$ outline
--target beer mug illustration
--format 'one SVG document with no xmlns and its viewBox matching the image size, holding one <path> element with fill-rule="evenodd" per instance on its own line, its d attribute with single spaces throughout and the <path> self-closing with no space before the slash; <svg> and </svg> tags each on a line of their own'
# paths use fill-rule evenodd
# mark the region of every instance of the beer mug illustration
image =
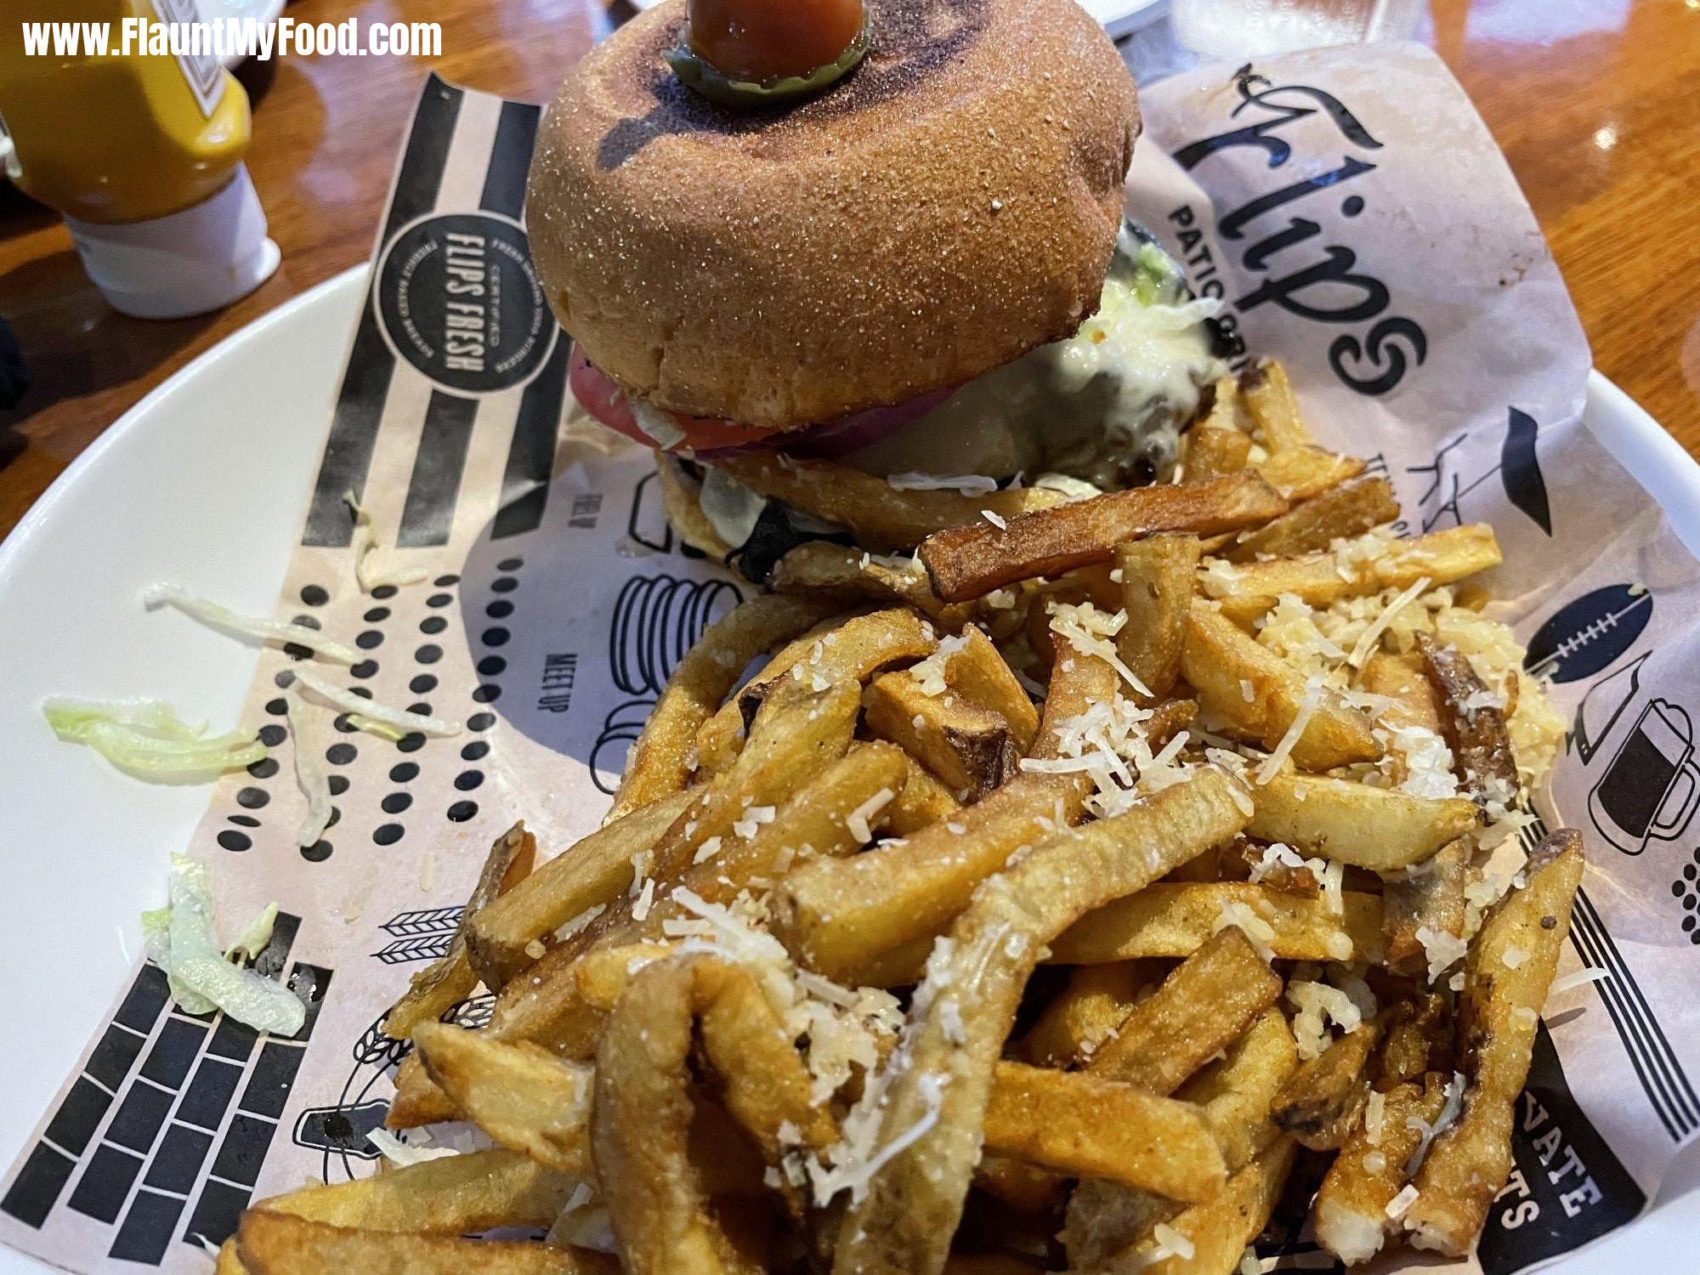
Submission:
<svg viewBox="0 0 1700 1275">
<path fill-rule="evenodd" d="M 1588 808 L 1596 828 L 1609 843 L 1626 854 L 1639 855 L 1651 840 L 1670 840 L 1682 835 L 1700 803 L 1700 768 L 1693 759 L 1694 748 L 1692 723 L 1685 710 L 1662 699 L 1651 699 L 1589 795 Z"/>
</svg>

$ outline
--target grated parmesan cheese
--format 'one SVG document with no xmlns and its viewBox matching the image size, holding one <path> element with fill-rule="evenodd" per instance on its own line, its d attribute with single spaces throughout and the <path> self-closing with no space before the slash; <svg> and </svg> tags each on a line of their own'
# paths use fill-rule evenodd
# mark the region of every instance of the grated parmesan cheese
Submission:
<svg viewBox="0 0 1700 1275">
<path fill-rule="evenodd" d="M 1050 629 L 1078 652 L 1104 659 L 1140 696 L 1151 697 L 1150 691 L 1123 661 L 1112 640 L 1126 624 L 1128 617 L 1125 608 L 1112 614 L 1101 611 L 1090 602 L 1071 604 L 1050 600 L 1047 604 L 1047 612 L 1051 617 Z"/>
<path fill-rule="evenodd" d="M 995 512 L 989 509 L 984 509 L 980 511 L 986 521 L 1001 531 L 1007 530 L 1007 520 Z"/>
<path fill-rule="evenodd" d="M 1386 1096 L 1384 1092 L 1374 1091 L 1369 1095 L 1364 1114 L 1364 1125 L 1367 1142 L 1372 1146 L 1380 1147 L 1385 1127 L 1385 1108 Z"/>
<path fill-rule="evenodd" d="M 1320 705 L 1323 693 L 1323 684 L 1320 677 L 1314 675 L 1307 683 L 1299 708 L 1290 726 L 1275 748 L 1258 768 L 1255 778 L 1259 785 L 1267 784 L 1280 772 L 1310 723 Z"/>
<path fill-rule="evenodd" d="M 1600 967 L 1588 967 L 1552 980 L 1549 990 L 1549 997 L 1587 983 L 1603 980 L 1609 977 L 1609 971 Z"/>
<path fill-rule="evenodd" d="M 947 679 L 949 661 L 966 647 L 969 639 L 965 634 L 945 637 L 933 653 L 913 666 L 909 672 L 921 693 L 931 697 L 943 695 L 949 689 Z"/>
<path fill-rule="evenodd" d="M 1508 946 L 1502 954 L 1502 962 L 1507 969 L 1514 970 L 1518 969 L 1530 959 L 1531 953 L 1523 949 L 1513 946 Z"/>
<path fill-rule="evenodd" d="M 1468 946 L 1464 938 L 1426 926 L 1418 926 L 1415 936 L 1425 950 L 1428 969 L 1428 980 L 1430 984 L 1437 983 L 1443 974 L 1466 955 Z"/>
<path fill-rule="evenodd" d="M 1253 947 L 1266 962 L 1274 960 L 1272 944 L 1276 936 L 1273 927 L 1242 900 L 1230 899 L 1223 901 L 1217 918 L 1212 927 L 1212 934 L 1236 925 L 1251 943 Z"/>
<path fill-rule="evenodd" d="M 852 835 L 860 842 L 865 843 L 871 840 L 873 835 L 870 821 L 894 799 L 896 794 L 890 788 L 882 788 L 863 803 L 851 811 L 846 817 L 846 825 Z"/>
<path fill-rule="evenodd" d="M 1415 1185 L 1407 1183 L 1385 1206 L 1386 1217 L 1395 1221 L 1402 1219 L 1419 1197 L 1420 1193 Z"/>
<path fill-rule="evenodd" d="M 1195 1246 L 1189 1238 L 1165 1222 L 1157 1222 L 1153 1228 L 1152 1234 L 1157 1243 L 1148 1256 L 1148 1260 L 1154 1264 L 1173 1257 L 1185 1261 L 1190 1261 L 1195 1255 Z"/>
</svg>

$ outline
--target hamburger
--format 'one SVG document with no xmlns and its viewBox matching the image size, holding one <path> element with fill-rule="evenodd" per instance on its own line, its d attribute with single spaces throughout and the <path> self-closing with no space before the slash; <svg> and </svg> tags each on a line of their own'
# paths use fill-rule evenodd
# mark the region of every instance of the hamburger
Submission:
<svg viewBox="0 0 1700 1275">
<path fill-rule="evenodd" d="M 528 184 L 527 217 L 534 256 L 556 316 L 575 343 L 570 385 L 583 408 L 602 425 L 656 450 L 671 520 L 686 541 L 760 579 L 784 551 L 807 538 L 853 539 L 847 528 L 749 483 L 747 457 L 775 454 L 874 474 L 899 491 L 1041 487 L 1071 499 L 1169 478 L 1185 430 L 1226 368 L 1213 302 L 1193 299 L 1176 264 L 1123 214 L 1123 187 L 1140 127 L 1135 88 L 1111 42 L 1074 0 L 868 0 L 668 0 L 629 23 L 575 66 L 545 115 Z"/>
</svg>

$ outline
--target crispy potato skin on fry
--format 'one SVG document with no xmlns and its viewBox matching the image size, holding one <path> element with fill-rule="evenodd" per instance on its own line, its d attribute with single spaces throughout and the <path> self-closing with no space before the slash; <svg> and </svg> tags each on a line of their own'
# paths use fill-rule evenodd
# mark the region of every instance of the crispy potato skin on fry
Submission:
<svg viewBox="0 0 1700 1275">
<path fill-rule="evenodd" d="M 474 1241 L 455 1237 L 400 1234 L 337 1227 L 263 1209 L 251 1209 L 244 1215 L 234 1247 L 249 1275 L 321 1275 L 324 1271 L 343 1270 L 369 1275 L 455 1275 L 473 1269 L 493 1275 L 618 1275 L 618 1265 L 604 1255 L 525 1242 Z"/>
<path fill-rule="evenodd" d="M 1223 1058 L 1204 1067 L 1178 1091 L 1178 1098 L 1201 1107 L 1220 1147 L 1227 1172 L 1235 1174 L 1282 1137 L 1268 1113 L 1275 1094 L 1297 1065 L 1297 1048 L 1280 1008 L 1266 1009 L 1243 1036 L 1227 1047 Z M 1074 1269 L 1090 1270 L 1134 1242 L 1157 1221 L 1170 1219 L 1182 1207 L 1174 1201 L 1102 1180 L 1082 1180 L 1070 1198 L 1061 1238 Z"/>
<path fill-rule="evenodd" d="M 1168 695 L 1179 677 L 1186 621 L 1202 546 L 1196 536 L 1161 535 L 1116 546 L 1114 560 L 1122 575 L 1122 603 L 1128 617 L 1116 639 L 1119 655 L 1156 699 Z"/>
<path fill-rule="evenodd" d="M 1298 672 L 1260 645 L 1202 599 L 1195 599 L 1189 612 L 1182 661 L 1183 674 L 1196 691 L 1201 705 L 1228 723 L 1235 733 L 1254 739 L 1270 750 L 1278 746 L 1300 711 L 1308 689 Z M 1324 770 L 1351 762 L 1379 760 L 1383 751 L 1365 715 L 1344 705 L 1336 693 L 1324 687 L 1317 710 L 1292 751 L 1293 762 L 1306 770 Z M 1248 685 L 1253 695 L 1249 701 L 1244 693 Z"/>
<path fill-rule="evenodd" d="M 858 601 L 901 602 L 918 610 L 949 631 L 959 631 L 973 616 L 973 606 L 944 603 L 934 594 L 924 570 L 909 559 L 879 559 L 859 549 L 824 541 L 811 541 L 797 546 L 777 561 L 767 581 L 774 592 L 837 597 L 847 603 Z"/>
<path fill-rule="evenodd" d="M 1286 511 L 1288 503 L 1256 474 L 1238 474 L 1196 485 L 1146 487 L 1111 493 L 1009 520 L 1004 530 L 982 521 L 929 535 L 921 544 L 919 554 L 939 596 L 950 602 L 964 601 L 1027 578 L 1059 575 L 1074 568 L 1109 561 L 1117 544 L 1160 532 L 1188 532 L 1204 536 L 1259 525 Z"/>
<path fill-rule="evenodd" d="M 500 1042 L 482 1034 L 437 1022 L 416 1027 L 414 1040 L 430 1076 L 466 1116 L 502 1145 L 519 1151 L 551 1169 L 583 1177 L 589 1170 L 588 1109 L 591 1085 L 590 1068 L 568 1062 L 533 1044 Z"/>
<path fill-rule="evenodd" d="M 1224 1190 L 1208 1202 L 1194 1205 L 1171 1219 L 1170 1225 L 1194 1245 L 1194 1254 L 1190 1259 L 1177 1256 L 1153 1261 L 1155 1242 L 1141 1241 L 1113 1257 L 1098 1269 L 1106 1275 L 1151 1275 L 1201 1275 L 1233 1272 L 1246 1246 L 1263 1230 L 1280 1196 L 1295 1153 L 1293 1140 L 1283 1138 L 1256 1160 L 1232 1176 Z"/>
<path fill-rule="evenodd" d="M 998 1063 L 985 1119 L 985 1143 L 989 1153 L 1011 1156 L 1071 1176 L 1103 1178 L 1189 1202 L 1206 1200 L 1220 1190 L 1226 1178 L 1221 1152 L 1199 1107 L 1153 1095 L 1135 1085 L 1084 1073 L 1068 1073 L 1011 1062 Z"/>
<path fill-rule="evenodd" d="M 885 1099 L 881 1141 L 889 1141 L 928 1119 L 936 1123 L 875 1173 L 865 1197 L 851 1205 L 839 1237 L 834 1268 L 840 1275 L 886 1272 L 920 1275 L 942 1269 L 980 1148 L 980 1132 L 996 1063 L 1024 987 L 1044 945 L 1091 908 L 1142 888 L 1181 862 L 1234 836 L 1247 818 L 1235 798 L 1240 783 L 1220 770 L 1206 767 L 1189 784 L 1166 789 L 1127 813 L 1054 835 L 1013 866 L 984 882 L 930 963 L 922 1012 L 912 1012 Z"/>
<path fill-rule="evenodd" d="M 1491 527 L 1481 524 L 1468 524 L 1405 541 L 1393 541 L 1377 555 L 1345 566 L 1332 551 L 1246 564 L 1202 579 L 1205 589 L 1219 600 L 1223 614 L 1238 626 L 1248 626 L 1272 608 L 1280 595 L 1292 593 L 1311 607 L 1326 607 L 1343 598 L 1375 593 L 1388 588 L 1405 588 L 1426 577 L 1434 585 L 1448 584 L 1499 564 L 1503 558 Z"/>
<path fill-rule="evenodd" d="M 1022 1052 L 1029 1062 L 1040 1067 L 1067 1067 L 1085 1059 L 1116 1031 L 1133 1008 L 1138 991 L 1158 977 L 1155 963 L 1129 961 L 1077 967 L 1071 971 L 1067 987 L 1051 1000 L 1022 1043 Z"/>
<path fill-rule="evenodd" d="M 258 1202 L 258 1207 L 332 1225 L 374 1230 L 452 1235 L 506 1226 L 551 1226 L 571 1195 L 578 1180 L 549 1170 L 520 1153 L 499 1148 L 435 1159 L 339 1184 L 311 1186 Z"/>
<path fill-rule="evenodd" d="M 1355 1031 L 1337 1039 L 1318 1055 L 1300 1065 L 1271 1103 L 1271 1116 L 1277 1125 L 1304 1146 L 1315 1151 L 1337 1150 L 1357 1125 L 1369 1093 L 1367 1067 L 1379 1033 L 1374 1023 L 1366 1023 Z"/>
<path fill-rule="evenodd" d="M 1205 483 L 1243 471 L 1247 465 L 1252 444 L 1251 436 L 1238 429 L 1202 424 L 1195 427 L 1184 436 L 1188 439 L 1183 480 L 1189 484 Z M 1219 396 L 1218 407 L 1223 402 Z"/>
<path fill-rule="evenodd" d="M 1382 911 L 1381 900 L 1368 892 L 1343 891 L 1343 916 L 1331 915 L 1323 898 L 1307 898 L 1244 882 L 1196 883 L 1162 882 L 1097 910 L 1083 918 L 1051 944 L 1050 962 L 1068 964 L 1083 964 L 1151 957 L 1184 957 L 1196 952 L 1211 936 L 1227 903 L 1245 903 L 1275 930 L 1269 945 L 1280 959 L 1331 960 L 1330 947 L 1345 937 L 1358 960 L 1378 956 Z"/>
<path fill-rule="evenodd" d="M 1404 1168 L 1421 1143 L 1421 1128 L 1409 1123 L 1416 1119 L 1433 1126 L 1445 1104 L 1445 1079 L 1436 1072 L 1423 1084 L 1406 1082 L 1386 1091 L 1378 1139 L 1372 1142 L 1370 1132 L 1360 1124 L 1345 1142 L 1324 1179 L 1313 1208 L 1318 1242 L 1348 1264 L 1358 1264 L 1374 1256 L 1398 1224 L 1387 1217 L 1386 1207 L 1409 1180 Z"/>
<path fill-rule="evenodd" d="M 1457 1256 L 1467 1252 L 1480 1230 L 1491 1202 L 1510 1174 L 1514 1105 L 1527 1077 L 1538 1020 L 1569 926 L 1572 905 L 1584 868 L 1581 833 L 1562 828 L 1548 836 L 1528 859 L 1526 886 L 1511 891 L 1488 918 L 1465 960 L 1466 985 L 1460 1009 L 1461 1043 L 1468 1083 L 1461 1118 L 1433 1144 L 1415 1182 L 1420 1194 L 1404 1220 L 1414 1246 Z M 1529 955 L 1514 970 L 1506 963 L 1506 952 L 1514 947 Z"/>
<path fill-rule="evenodd" d="M 688 758 L 697 730 L 718 707 L 749 663 L 764 651 L 797 635 L 839 609 L 830 599 L 765 595 L 746 601 L 709 628 L 678 665 L 634 747 L 605 823 L 684 787 L 691 773 Z"/>
<path fill-rule="evenodd" d="M 1336 486 L 1302 503 L 1258 529 L 1245 533 L 1221 555 L 1233 563 L 1252 563 L 1263 557 L 1285 557 L 1327 550 L 1335 539 L 1355 537 L 1399 518 L 1400 509 L 1388 479 L 1379 476 L 1358 478 Z"/>
<path fill-rule="evenodd" d="M 987 509 L 1009 520 L 1062 502 L 1061 494 L 1041 488 L 1010 488 L 975 496 L 940 490 L 912 491 L 896 489 L 885 480 L 842 465 L 763 452 L 716 460 L 719 467 L 759 493 L 851 530 L 858 545 L 883 553 L 914 547 L 935 530 L 983 522 L 982 511 Z"/>
<path fill-rule="evenodd" d="M 1454 648 L 1440 644 L 1426 634 L 1417 635 L 1417 646 L 1429 681 L 1439 702 L 1442 732 L 1453 752 L 1456 770 L 1478 804 L 1487 806 L 1491 801 L 1514 807 L 1519 789 L 1519 775 L 1504 710 L 1475 671 L 1468 658 Z"/>
<path fill-rule="evenodd" d="M 605 905 L 624 894 L 632 882 L 632 857 L 652 846 L 693 799 L 687 793 L 674 793 L 602 827 L 547 862 L 505 894 L 473 912 L 465 928 L 472 967 L 490 989 L 497 991 L 535 959 L 525 949 L 537 940 L 547 943 L 556 929 L 594 906 Z"/>
<path fill-rule="evenodd" d="M 894 672 L 877 677 L 864 694 L 865 718 L 869 731 L 906 749 L 955 789 L 976 798 L 993 791 L 1012 774 L 1019 756 L 1019 745 L 1007 719 L 999 713 L 950 692 L 937 696 L 926 695 L 908 672 Z"/>
<path fill-rule="evenodd" d="M 623 1264 L 634 1275 L 654 1275 L 683 1270 L 713 1275 L 723 1272 L 756 1273 L 760 1268 L 742 1257 L 710 1211 L 702 1174 L 687 1154 L 693 1107 L 689 1090 L 695 976 L 690 963 L 668 961 L 649 965 L 635 974 L 607 1022 L 598 1051 L 592 1121 L 593 1156 Z"/>
<path fill-rule="evenodd" d="M 771 904 L 773 932 L 800 963 L 828 977 L 853 984 L 865 978 L 870 964 L 905 943 L 938 934 L 967 904 L 977 884 L 1002 868 L 1017 850 L 1043 840 L 1058 820 L 1065 824 L 1080 819 L 1084 792 L 1072 776 L 1021 775 L 947 822 L 922 829 L 899 844 L 883 846 L 854 857 L 813 862 L 794 869 L 774 890 Z"/>
<path fill-rule="evenodd" d="M 474 992 L 479 979 L 469 953 L 469 932 L 477 913 L 527 878 L 535 862 L 536 841 L 521 822 L 495 840 L 445 956 L 413 977 L 409 990 L 384 1018 L 383 1031 L 393 1039 L 406 1040 L 418 1024 L 434 1021 Z"/>
<path fill-rule="evenodd" d="M 1462 839 L 1448 844 L 1414 872 L 1391 875 L 1384 884 L 1383 935 L 1387 965 L 1395 972 L 1409 976 L 1426 974 L 1427 950 L 1416 934 L 1422 928 L 1456 937 L 1462 935 L 1466 919 L 1465 885 L 1472 852 L 1470 841 Z"/>
<path fill-rule="evenodd" d="M 1344 779 L 1286 773 L 1252 789 L 1256 810 L 1249 825 L 1250 834 L 1271 842 L 1283 842 L 1308 854 L 1317 854 L 1349 865 L 1386 873 L 1425 862 L 1443 847 L 1475 828 L 1478 817 L 1474 803 L 1462 798 L 1421 798 Z"/>
<path fill-rule="evenodd" d="M 1155 1094 L 1168 1095 L 1207 1061 L 1241 1036 L 1279 997 L 1284 984 L 1236 927 L 1228 927 L 1209 937 L 1200 948 L 1169 975 L 1157 991 L 1137 1004 L 1112 1037 L 1095 1052 L 1086 1069 L 1092 1074 L 1135 1084 Z"/>
</svg>

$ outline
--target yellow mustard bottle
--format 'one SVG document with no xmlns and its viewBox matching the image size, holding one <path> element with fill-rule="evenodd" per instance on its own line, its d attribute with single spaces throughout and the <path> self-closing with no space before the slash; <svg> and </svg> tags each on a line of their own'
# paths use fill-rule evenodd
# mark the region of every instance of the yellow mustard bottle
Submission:
<svg viewBox="0 0 1700 1275">
<path fill-rule="evenodd" d="M 23 191 L 64 215 L 87 273 L 114 309 L 140 318 L 173 318 L 216 310 L 253 290 L 275 270 L 279 255 L 243 160 L 250 137 L 249 103 L 243 88 L 215 57 L 181 41 L 175 54 L 162 44 L 163 24 L 198 23 L 195 0 L 22 0 L 0 23 L 0 154 L 9 176 Z"/>
</svg>

